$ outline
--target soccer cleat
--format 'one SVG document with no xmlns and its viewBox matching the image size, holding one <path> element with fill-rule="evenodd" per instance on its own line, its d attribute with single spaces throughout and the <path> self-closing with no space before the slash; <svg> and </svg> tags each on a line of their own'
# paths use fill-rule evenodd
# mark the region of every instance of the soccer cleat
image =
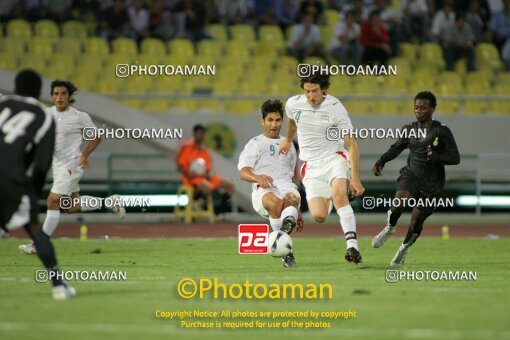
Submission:
<svg viewBox="0 0 510 340">
<path fill-rule="evenodd" d="M 33 255 L 37 254 L 37 252 L 34 243 L 30 243 L 32 244 L 22 245 L 20 245 L 19 248 L 20 249 L 22 253 L 29 255 Z"/>
<path fill-rule="evenodd" d="M 382 246 L 388 238 L 390 238 L 395 232 L 395 226 L 391 226 L 387 225 L 379 234 L 374 237 L 372 241 L 372 245 L 374 248 L 378 248 Z"/>
<path fill-rule="evenodd" d="M 294 229 L 296 225 L 296 221 L 294 217 L 292 216 L 287 216 L 282 222 L 282 226 L 281 226 L 280 230 L 288 234 L 291 234 Z"/>
<path fill-rule="evenodd" d="M 117 202 L 116 203 L 111 209 L 119 218 L 124 219 L 126 214 L 126 212 L 125 208 L 118 203 L 122 201 L 120 196 L 117 194 L 115 194 L 108 197 L 109 200 L 110 198 L 113 202 Z"/>
<path fill-rule="evenodd" d="M 292 268 L 296 267 L 296 262 L 293 253 L 291 252 L 282 259 L 283 265 L 286 268 Z"/>
<path fill-rule="evenodd" d="M 397 252 L 394 257 L 390 263 L 391 266 L 395 266 L 404 264 L 405 260 L 406 255 L 407 257 L 408 249 L 410 249 L 403 244 L 399 247 L 399 248 Z"/>
<path fill-rule="evenodd" d="M 350 248 L 348 248 L 346 253 L 345 256 L 346 261 L 355 263 L 356 264 L 360 263 L 362 262 L 362 258 L 360 253 L 356 248 L 352 247 Z"/>
<path fill-rule="evenodd" d="M 53 287 L 52 290 L 53 299 L 58 300 L 64 300 L 68 299 L 73 298 L 76 296 L 76 291 L 73 287 L 66 285 L 68 284 L 63 283 L 63 284 L 56 286 Z"/>
</svg>

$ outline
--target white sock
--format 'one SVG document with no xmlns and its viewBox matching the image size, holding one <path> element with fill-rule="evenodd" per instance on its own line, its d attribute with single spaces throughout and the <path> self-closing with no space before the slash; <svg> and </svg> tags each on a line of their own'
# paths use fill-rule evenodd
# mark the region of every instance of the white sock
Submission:
<svg viewBox="0 0 510 340">
<path fill-rule="evenodd" d="M 102 208 L 102 204 L 103 200 L 102 198 L 84 195 L 85 196 L 80 196 L 80 203 L 81 211 L 84 212 L 99 210 Z"/>
<path fill-rule="evenodd" d="M 51 237 L 54 231 L 58 225 L 60 216 L 60 211 L 58 210 L 47 210 L 46 217 L 43 226 L 43 232 L 47 234 L 47 235 Z"/>
<path fill-rule="evenodd" d="M 282 220 L 279 218 L 276 219 L 270 218 L 269 217 L 270 225 L 273 231 L 275 231 L 280 230 L 280 229 L 282 225 Z"/>
<path fill-rule="evenodd" d="M 356 223 L 354 213 L 351 206 L 347 205 L 337 210 L 337 212 L 340 218 L 340 223 L 344 233 L 346 240 L 347 248 L 352 248 L 358 249 L 358 245 L 356 231 Z"/>
<path fill-rule="evenodd" d="M 298 212 L 295 206 L 289 206 L 283 210 L 280 217 L 282 221 L 287 217 L 290 216 L 294 217 L 294 218 L 297 223 L 298 216 Z"/>
</svg>

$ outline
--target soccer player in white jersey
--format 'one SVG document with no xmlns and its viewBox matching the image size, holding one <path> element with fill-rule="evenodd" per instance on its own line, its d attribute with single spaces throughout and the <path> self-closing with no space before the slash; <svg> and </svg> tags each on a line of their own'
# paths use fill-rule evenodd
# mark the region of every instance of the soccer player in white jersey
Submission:
<svg viewBox="0 0 510 340">
<path fill-rule="evenodd" d="M 116 202 L 114 207 L 107 207 L 123 219 L 126 209 L 119 204 L 120 200 L 118 195 L 109 196 L 110 200 L 106 201 L 93 196 L 79 196 L 79 182 L 83 174 L 84 169 L 88 167 L 88 158 L 101 141 L 100 137 L 90 141 L 84 150 L 80 151 L 82 140 L 82 132 L 84 128 L 96 128 L 90 117 L 87 113 L 79 111 L 70 105 L 74 102 L 72 96 L 78 90 L 71 82 L 56 80 L 51 83 L 51 94 L 54 106 L 48 109 L 55 117 L 56 125 L 56 138 L 52 164 L 53 174 L 53 185 L 47 200 L 47 212 L 43 227 L 43 231 L 50 237 L 58 225 L 61 210 L 70 213 L 84 212 L 102 209 L 105 202 Z M 34 243 L 26 245 L 19 245 L 20 250 L 26 254 L 36 254 Z M 72 197 L 73 206 L 61 207 L 61 197 Z M 75 202 L 76 197 L 80 197 L 79 202 Z"/>
<path fill-rule="evenodd" d="M 356 140 L 347 134 L 343 137 L 340 132 L 352 129 L 352 125 L 346 109 L 338 99 L 325 93 L 330 84 L 329 76 L 317 73 L 300 79 L 304 94 L 294 96 L 288 99 L 285 109 L 288 117 L 288 132 L 287 137 L 280 146 L 279 153 L 288 154 L 292 146 L 292 140 L 297 130 L 300 153 L 300 159 L 304 161 L 301 171 L 302 180 L 305 187 L 309 210 L 315 221 L 320 223 L 325 221 L 330 211 L 331 199 L 340 219 L 340 223 L 344 233 L 347 245 L 346 260 L 357 264 L 362 261 L 358 247 L 355 216 L 349 201 L 349 188 L 352 195 L 361 196 L 365 190 L 361 183 L 359 176 L 359 152 Z"/>
<path fill-rule="evenodd" d="M 301 198 L 297 188 L 296 162 L 297 158 L 295 149 L 292 145 L 287 156 L 278 155 L 278 148 L 285 138 L 279 135 L 283 120 L 284 113 L 283 103 L 279 100 L 266 100 L 261 107 L 262 117 L 261 122 L 263 133 L 251 139 L 245 146 L 239 157 L 238 168 L 240 172 L 240 178 L 252 184 L 252 203 L 254 210 L 262 216 L 269 219 L 272 230 L 281 230 L 290 234 L 296 226 L 298 231 L 302 230 L 303 223 L 299 208 Z M 292 252 L 283 258 L 283 267 L 296 267 L 296 262 Z"/>
</svg>

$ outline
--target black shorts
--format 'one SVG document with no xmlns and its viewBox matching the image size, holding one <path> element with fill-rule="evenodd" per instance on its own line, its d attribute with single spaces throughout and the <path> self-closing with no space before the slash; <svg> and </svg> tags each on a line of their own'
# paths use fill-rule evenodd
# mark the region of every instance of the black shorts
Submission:
<svg viewBox="0 0 510 340">
<path fill-rule="evenodd" d="M 423 190 L 419 185 L 418 180 L 409 175 L 404 173 L 405 174 L 401 174 L 397 180 L 398 182 L 396 191 L 400 191 L 403 190 L 411 192 L 411 198 L 418 199 L 436 199 L 440 198 L 440 193 L 429 193 Z M 426 213 L 432 214 L 436 207 L 426 206 L 416 207 L 416 208 Z"/>
<path fill-rule="evenodd" d="M 37 198 L 29 189 L 25 189 L 11 185 L 8 183 L 0 183 L 0 185 L 5 191 L 0 196 L 0 227 L 7 231 L 23 227 L 31 222 L 37 222 L 39 210 Z"/>
</svg>

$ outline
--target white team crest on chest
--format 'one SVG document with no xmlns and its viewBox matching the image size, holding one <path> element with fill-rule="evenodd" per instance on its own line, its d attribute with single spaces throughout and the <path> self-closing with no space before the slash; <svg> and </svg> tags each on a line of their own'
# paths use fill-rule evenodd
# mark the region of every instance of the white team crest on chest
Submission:
<svg viewBox="0 0 510 340">
<path fill-rule="evenodd" d="M 321 115 L 321 124 L 328 125 L 330 124 L 330 119 L 329 115 L 323 115 L 325 114 Z"/>
</svg>

